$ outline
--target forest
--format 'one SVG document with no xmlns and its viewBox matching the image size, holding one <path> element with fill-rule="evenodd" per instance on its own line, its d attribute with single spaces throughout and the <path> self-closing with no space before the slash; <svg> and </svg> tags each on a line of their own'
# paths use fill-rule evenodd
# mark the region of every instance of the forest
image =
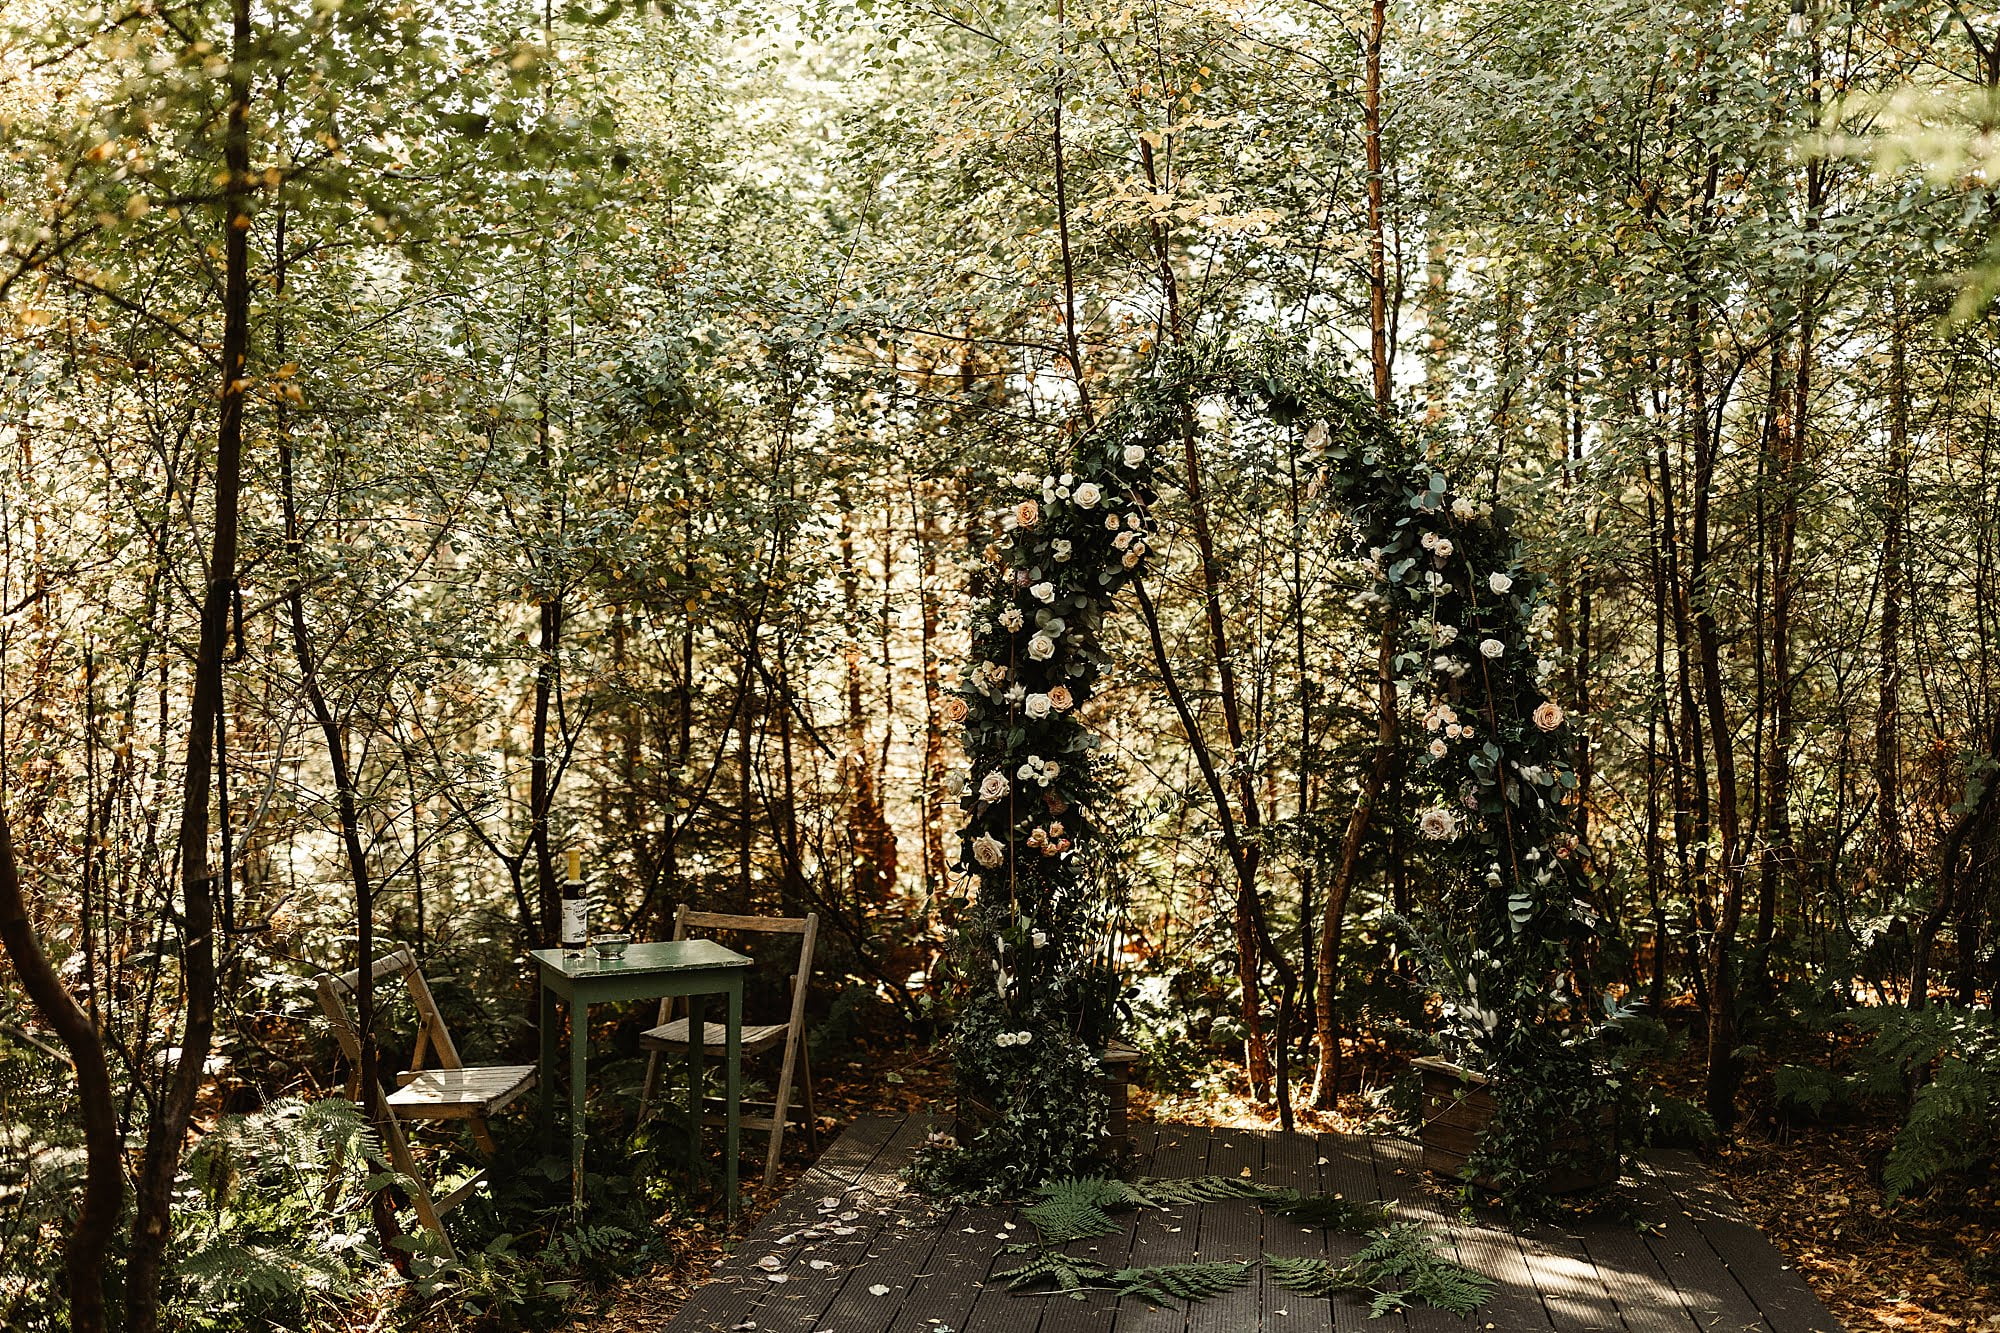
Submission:
<svg viewBox="0 0 2000 1333">
<path fill-rule="evenodd" d="M 2000 1329 L 2000 291 L 2000 12 L 1971 0 L 538 0 L 0 0 L 0 1323 L 11 1330 L 656 1328 L 860 1116 L 936 1116 L 909 1188 L 945 1200 L 1011 1204 L 1104 1167 L 1107 1124 L 1246 1126 L 1274 1135 L 1418 1135 L 1436 1066 L 1492 1085 L 1498 1118 L 1434 1207 L 1518 1222 L 1629 1206 L 1556 1197 L 1559 1174 L 1687 1150 L 1846 1329 Z M 731 934 L 737 999 L 783 1052 L 743 1061 L 743 1089 L 799 1122 L 778 1144 L 744 1120 L 739 1218 L 734 1155 L 654 1102 L 669 1010 L 658 989 L 554 1002 L 589 955 L 564 906 L 585 903 L 597 957 L 683 938 L 687 912 L 805 921 L 804 956 Z M 464 1144 L 431 1120 L 411 1158 L 391 1108 L 424 1089 L 424 1059 L 520 1072 Z M 575 1157 L 549 1147 L 558 1044 L 567 1041 Z M 1619 1139 L 1592 1162 L 1549 1134 L 1603 1113 Z M 1102 1062 L 1122 1048 L 1132 1084 L 1107 1101 Z"/>
</svg>

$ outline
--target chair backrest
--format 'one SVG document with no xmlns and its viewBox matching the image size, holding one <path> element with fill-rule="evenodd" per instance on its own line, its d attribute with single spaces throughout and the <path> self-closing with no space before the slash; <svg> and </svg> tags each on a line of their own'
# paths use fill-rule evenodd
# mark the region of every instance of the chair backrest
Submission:
<svg viewBox="0 0 2000 1333">
<path fill-rule="evenodd" d="M 375 960 L 369 971 L 369 985 L 391 976 L 400 976 L 410 994 L 420 1025 L 409 1068 L 413 1072 L 423 1069 L 426 1057 L 434 1052 L 441 1069 L 461 1069 L 462 1060 L 412 951 L 404 947 Z M 358 1030 L 346 1004 L 360 989 L 363 977 L 359 969 L 338 975 L 321 974 L 315 979 L 320 1003 L 349 1061 L 358 1065 L 360 1054 Z"/>
<path fill-rule="evenodd" d="M 780 935 L 796 935 L 800 937 L 799 964 L 792 981 L 791 1008 L 787 1023 L 795 1029 L 801 1029 L 805 998 L 812 969 L 818 925 L 817 912 L 798 918 L 768 917 L 707 912 L 694 910 L 683 904 L 676 907 L 673 940 L 680 941 L 691 938 L 690 932 L 723 930 Z M 663 1005 L 663 1022 L 667 1008 Z"/>
</svg>

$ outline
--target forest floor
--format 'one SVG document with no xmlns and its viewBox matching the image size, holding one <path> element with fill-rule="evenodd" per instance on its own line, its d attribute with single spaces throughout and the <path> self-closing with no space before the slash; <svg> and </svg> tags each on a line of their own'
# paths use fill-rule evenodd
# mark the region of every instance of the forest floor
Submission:
<svg viewBox="0 0 2000 1333">
<path fill-rule="evenodd" d="M 1934 1198 L 1889 1201 L 1879 1185 L 1879 1170 L 1897 1127 L 1890 1121 L 1858 1118 L 1785 1131 L 1750 1122 L 1731 1145 L 1703 1153 L 1720 1180 L 1852 1333 L 2000 1333 L 2000 1181 L 1938 1191 Z M 725 1252 L 732 1237 L 714 1218 L 674 1222 L 670 1240 L 678 1259 L 624 1282 L 585 1320 L 596 1333 L 658 1333 Z M 949 1065 L 930 1051 L 875 1053 L 824 1073 L 818 1089 L 825 1124 L 842 1123 L 860 1113 L 904 1114 L 930 1110 L 949 1099 Z M 1135 1114 L 1169 1122 L 1274 1129 L 1278 1120 L 1244 1095 L 1241 1077 L 1223 1073 L 1197 1093 L 1162 1099 L 1135 1092 Z M 735 1234 L 747 1234 L 812 1162 L 814 1155 L 788 1140 L 785 1166 L 776 1185 L 747 1210 Z M 1375 1114 L 1365 1099 L 1354 1095 L 1334 1114 L 1302 1112 L 1300 1124 L 1319 1131 L 1360 1132 Z"/>
</svg>

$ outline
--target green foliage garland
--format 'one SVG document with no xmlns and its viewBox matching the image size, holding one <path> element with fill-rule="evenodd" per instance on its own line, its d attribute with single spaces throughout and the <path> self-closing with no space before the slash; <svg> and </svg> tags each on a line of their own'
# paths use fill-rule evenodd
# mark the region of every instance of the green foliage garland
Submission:
<svg viewBox="0 0 2000 1333">
<path fill-rule="evenodd" d="M 1476 940 L 1441 985 L 1462 1059 L 1510 1074 L 1485 1173 L 1509 1185 L 1531 1185 L 1547 1168 L 1547 1126 L 1581 1112 L 1598 1090 L 1574 1032 L 1590 1011 L 1567 977 L 1566 942 L 1580 927 L 1574 848 L 1560 804 L 1576 783 L 1564 711 L 1543 693 L 1530 623 L 1541 582 L 1524 568 L 1505 513 L 1453 489 L 1336 369 L 1285 341 L 1191 343 L 1159 355 L 1148 378 L 1079 443 L 1068 472 L 1026 477 L 975 596 L 970 663 L 948 708 L 963 724 L 968 773 L 959 862 L 977 881 L 955 953 L 964 991 L 953 1039 L 961 1108 L 959 1141 L 921 1157 L 915 1178 L 935 1192 L 1000 1196 L 1078 1172 L 1100 1157 L 1106 1113 L 1096 1053 L 1109 1035 L 1117 983 L 1104 956 L 1105 904 L 1094 873 L 1091 810 L 1101 793 L 1081 715 L 1108 664 L 1099 636 L 1112 603 L 1143 568 L 1158 529 L 1152 511 L 1168 451 L 1188 447 L 1208 403 L 1298 434 L 1319 465 L 1318 500 L 1348 517 L 1370 585 L 1358 602 L 1400 628 L 1403 698 L 1426 700 L 1424 751 L 1417 776 L 1430 795 L 1418 821 L 1435 870 L 1465 882 L 1476 897 Z"/>
</svg>

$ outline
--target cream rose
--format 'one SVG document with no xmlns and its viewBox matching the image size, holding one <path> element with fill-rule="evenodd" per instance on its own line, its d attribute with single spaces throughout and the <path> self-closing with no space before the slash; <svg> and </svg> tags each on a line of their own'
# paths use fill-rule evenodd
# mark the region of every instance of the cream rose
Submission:
<svg viewBox="0 0 2000 1333">
<path fill-rule="evenodd" d="M 1056 646 L 1054 640 L 1045 633 L 1038 633 L 1029 640 L 1027 651 L 1030 658 L 1037 661 L 1046 661 L 1053 657 Z"/>
<path fill-rule="evenodd" d="M 1489 588 L 1494 594 L 1503 595 L 1511 591 L 1513 584 L 1512 579 L 1506 574 L 1502 572 L 1494 572 L 1489 576 L 1488 583 Z"/>
<path fill-rule="evenodd" d="M 1419 820 L 1419 831 L 1426 838 L 1442 841 L 1454 837 L 1458 831 L 1458 820 L 1455 812 L 1443 807 L 1434 807 L 1423 812 Z"/>
<path fill-rule="evenodd" d="M 1102 490 L 1096 483 L 1086 482 L 1075 487 L 1071 496 L 1071 501 L 1080 508 L 1088 510 L 1096 507 L 1102 501 Z"/>
<path fill-rule="evenodd" d="M 989 772 L 982 780 L 979 790 L 980 800 L 988 802 L 996 802 L 1005 798 L 1010 790 L 1008 779 L 999 771 Z"/>
<path fill-rule="evenodd" d="M 987 868 L 997 868 L 1005 861 L 1005 846 L 990 835 L 982 834 L 973 841 L 972 848 L 974 859 L 981 866 Z"/>
<path fill-rule="evenodd" d="M 1029 590 L 1032 596 L 1045 603 L 1052 603 L 1055 598 L 1055 588 L 1051 582 L 1044 581 L 1033 585 Z"/>
<path fill-rule="evenodd" d="M 1029 718 L 1039 720 L 1047 718 L 1051 711 L 1051 703 L 1048 695 L 1044 693 L 1031 693 L 1026 696 L 1023 706 L 1024 711 Z"/>
</svg>

